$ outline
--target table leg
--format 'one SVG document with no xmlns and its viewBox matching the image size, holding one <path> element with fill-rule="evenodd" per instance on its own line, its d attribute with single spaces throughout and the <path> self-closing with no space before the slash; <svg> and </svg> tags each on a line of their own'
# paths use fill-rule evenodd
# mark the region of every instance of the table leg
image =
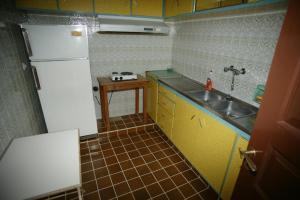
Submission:
<svg viewBox="0 0 300 200">
<path fill-rule="evenodd" d="M 105 122 L 105 126 L 107 129 L 107 131 L 110 130 L 109 112 L 109 108 L 108 101 L 107 92 L 105 88 L 103 88 L 103 104 L 102 102 L 103 106 L 102 106 L 104 109 L 103 118 Z"/>
<path fill-rule="evenodd" d="M 138 114 L 139 112 L 139 88 L 136 88 L 135 91 L 135 113 Z"/>
<path fill-rule="evenodd" d="M 147 115 L 148 117 L 147 112 L 147 85 L 143 87 L 143 111 L 144 119 L 144 123 L 147 123 Z"/>
<path fill-rule="evenodd" d="M 80 187 L 77 188 L 79 200 L 82 200 L 81 192 Z"/>
<path fill-rule="evenodd" d="M 100 101 L 101 111 L 102 119 L 105 125 L 105 118 L 104 120 L 105 115 L 104 112 L 105 114 L 104 109 L 105 109 L 103 105 L 104 99 L 103 101 L 104 96 L 103 91 L 103 87 L 101 86 L 99 86 L 100 97 Z"/>
</svg>

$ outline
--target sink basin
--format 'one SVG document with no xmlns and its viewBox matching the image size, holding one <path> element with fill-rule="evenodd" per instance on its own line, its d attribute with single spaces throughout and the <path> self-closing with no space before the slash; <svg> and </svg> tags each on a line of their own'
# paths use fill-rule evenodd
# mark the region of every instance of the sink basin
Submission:
<svg viewBox="0 0 300 200">
<path fill-rule="evenodd" d="M 192 92 L 187 92 L 187 95 L 196 100 L 204 101 L 205 102 L 210 103 L 214 103 L 219 101 L 222 100 L 222 96 L 219 95 L 213 92 L 207 91 L 190 91 Z"/>
<path fill-rule="evenodd" d="M 212 107 L 220 113 L 230 117 L 236 118 L 248 116 L 249 116 L 256 113 L 256 112 L 246 105 L 244 105 L 234 101 L 223 100 L 223 101 L 216 102 Z"/>
</svg>

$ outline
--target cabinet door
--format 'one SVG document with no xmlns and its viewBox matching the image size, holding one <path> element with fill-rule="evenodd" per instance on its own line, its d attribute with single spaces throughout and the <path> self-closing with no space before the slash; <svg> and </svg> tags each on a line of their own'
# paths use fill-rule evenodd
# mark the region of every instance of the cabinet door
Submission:
<svg viewBox="0 0 300 200">
<path fill-rule="evenodd" d="M 16 0 L 16 6 L 17 8 L 28 9 L 41 9 L 52 10 L 56 10 L 57 8 L 57 4 L 56 0 Z"/>
<path fill-rule="evenodd" d="M 93 12 L 93 0 L 59 0 L 59 7 L 61 10 L 68 11 L 88 12 Z"/>
<path fill-rule="evenodd" d="M 132 15 L 137 16 L 152 16 L 161 17 L 162 15 L 162 0 L 150 0 L 152 1 L 146 0 L 132 0 Z"/>
<path fill-rule="evenodd" d="M 197 0 L 196 6 L 196 10 L 204 10 L 209 9 L 216 8 L 220 7 L 220 0 Z"/>
<path fill-rule="evenodd" d="M 198 155 L 198 159 L 195 159 L 194 165 L 197 169 L 216 191 L 220 191 L 222 183 L 224 179 L 232 150 L 234 142 L 236 137 L 236 133 L 231 129 L 227 127 L 214 118 L 203 111 L 199 111 L 200 113 L 200 125 L 202 129 L 194 139 L 196 143 Z"/>
<path fill-rule="evenodd" d="M 157 81 L 152 78 L 148 76 L 147 77 L 148 81 L 149 80 L 148 86 L 147 105 L 147 111 L 151 118 L 156 122 L 157 122 L 157 112 L 158 94 L 158 85 Z"/>
<path fill-rule="evenodd" d="M 165 3 L 165 14 L 167 17 L 174 16 L 185 13 L 191 13 L 193 10 L 193 0 L 166 0 Z"/>
<path fill-rule="evenodd" d="M 95 2 L 95 12 L 101 14 L 108 14 L 125 15 L 130 15 L 130 0 L 94 0 Z"/>
<path fill-rule="evenodd" d="M 197 156 L 198 154 L 197 145 L 195 142 L 195 138 L 200 130 L 199 127 L 197 118 L 198 120 L 199 111 L 194 107 L 181 98 L 178 97 L 176 100 L 176 105 L 174 117 L 173 129 L 172 136 L 171 140 L 190 162 L 196 158 L 201 158 L 201 156 Z"/>
<path fill-rule="evenodd" d="M 248 145 L 248 141 L 243 138 L 239 137 L 235 146 L 234 150 L 232 154 L 232 158 L 229 167 L 228 172 L 223 188 L 221 192 L 221 196 L 223 200 L 230 200 L 236 183 L 243 161 L 243 159 L 240 155 L 239 149 L 244 150 L 246 150 Z"/>
</svg>

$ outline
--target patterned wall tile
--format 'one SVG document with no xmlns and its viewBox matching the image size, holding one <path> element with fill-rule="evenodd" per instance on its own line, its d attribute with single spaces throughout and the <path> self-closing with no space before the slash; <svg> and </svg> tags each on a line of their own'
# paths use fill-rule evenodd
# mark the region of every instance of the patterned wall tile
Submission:
<svg viewBox="0 0 300 200">
<path fill-rule="evenodd" d="M 214 87 L 226 93 L 230 93 L 236 97 L 241 99 L 253 105 L 258 106 L 252 99 L 257 84 L 264 84 L 266 81 L 281 27 L 285 16 L 284 12 L 268 13 L 257 15 L 253 15 L 211 18 L 175 22 L 174 26 L 176 31 L 173 42 L 172 57 L 172 67 L 177 71 L 195 80 L 205 83 L 210 70 L 213 70 L 213 77 Z M 230 92 L 231 72 L 224 73 L 223 68 L 232 65 L 239 69 L 246 68 L 246 74 L 236 77 L 236 86 L 234 91 Z"/>
</svg>

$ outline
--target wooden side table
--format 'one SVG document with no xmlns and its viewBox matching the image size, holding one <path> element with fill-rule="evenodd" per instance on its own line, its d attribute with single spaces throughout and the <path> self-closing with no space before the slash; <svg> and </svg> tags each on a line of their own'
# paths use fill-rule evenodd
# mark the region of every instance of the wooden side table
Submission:
<svg viewBox="0 0 300 200">
<path fill-rule="evenodd" d="M 147 86 L 149 81 L 144 77 L 140 75 L 136 75 L 138 76 L 138 80 L 118 81 L 112 81 L 110 77 L 99 77 L 97 78 L 99 85 L 100 91 L 101 107 L 102 119 L 104 120 L 105 126 L 109 131 L 110 129 L 109 114 L 109 105 L 107 95 L 108 92 L 117 91 L 131 90 L 135 90 L 135 113 L 138 114 L 139 112 L 139 89 L 142 88 L 143 90 L 143 111 L 144 121 L 146 124 L 147 120 Z"/>
</svg>

